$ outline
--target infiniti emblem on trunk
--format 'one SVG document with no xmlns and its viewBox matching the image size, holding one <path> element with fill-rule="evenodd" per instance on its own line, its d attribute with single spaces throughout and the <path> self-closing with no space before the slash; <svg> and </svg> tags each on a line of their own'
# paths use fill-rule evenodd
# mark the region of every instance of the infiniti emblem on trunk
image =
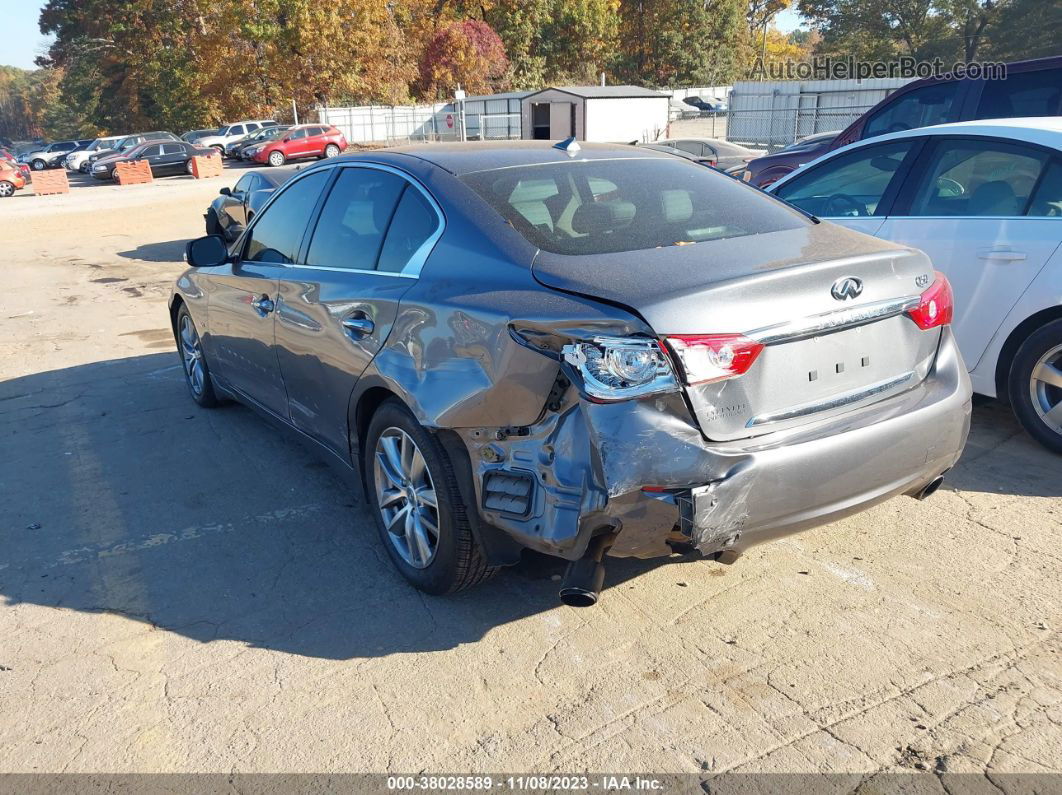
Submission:
<svg viewBox="0 0 1062 795">
<path fill-rule="evenodd" d="M 853 277 L 843 277 L 835 282 L 831 289 L 832 296 L 837 300 L 842 301 L 858 297 L 862 292 L 863 288 L 863 284 L 860 279 Z"/>
</svg>

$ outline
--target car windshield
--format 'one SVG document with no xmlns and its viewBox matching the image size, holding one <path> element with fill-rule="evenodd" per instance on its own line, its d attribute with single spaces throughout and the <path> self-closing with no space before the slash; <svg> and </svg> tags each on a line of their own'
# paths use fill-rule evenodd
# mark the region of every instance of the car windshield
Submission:
<svg viewBox="0 0 1062 795">
<path fill-rule="evenodd" d="M 531 243 L 554 254 L 579 255 L 633 251 L 798 228 L 812 222 L 807 217 L 750 187 L 713 170 L 676 158 L 629 158 L 536 165 L 470 173 L 463 179 Z"/>
</svg>

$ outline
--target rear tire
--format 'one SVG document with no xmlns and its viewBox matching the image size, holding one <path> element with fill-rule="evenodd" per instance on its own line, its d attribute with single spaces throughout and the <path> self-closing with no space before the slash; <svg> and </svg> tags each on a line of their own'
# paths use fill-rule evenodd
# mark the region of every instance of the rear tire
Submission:
<svg viewBox="0 0 1062 795">
<path fill-rule="evenodd" d="M 193 164 L 193 160 L 191 158 L 185 162 L 185 171 L 187 175 L 194 176 Z"/>
<path fill-rule="evenodd" d="M 277 167 L 283 166 L 286 161 L 286 157 L 282 151 L 274 150 L 268 155 L 268 162 L 270 166 Z"/>
<path fill-rule="evenodd" d="M 403 403 L 393 398 L 382 403 L 371 419 L 362 450 L 362 475 L 368 504 L 383 544 L 393 563 L 405 579 L 418 589 L 431 594 L 448 594 L 476 585 L 493 575 L 498 567 L 488 567 L 482 549 L 473 534 L 468 519 L 469 508 L 462 502 L 454 470 L 448 456 L 436 437 L 420 425 Z M 423 546 L 416 543 L 418 528 L 426 542 Z M 415 515 L 410 531 L 404 517 Z M 432 520 L 436 525 L 434 536 L 430 530 Z M 389 531 L 385 514 L 389 515 L 391 526 Z"/>
<path fill-rule="evenodd" d="M 338 146 L 334 144 L 330 144 L 325 147 L 324 154 L 324 158 L 332 158 L 337 156 L 340 154 L 340 150 Z"/>
<path fill-rule="evenodd" d="M 1020 423 L 1033 438 L 1049 450 L 1062 454 L 1062 318 L 1047 324 L 1031 334 L 1020 346 L 1011 365 L 1008 383 L 1008 392 L 1013 412 Z"/>
</svg>

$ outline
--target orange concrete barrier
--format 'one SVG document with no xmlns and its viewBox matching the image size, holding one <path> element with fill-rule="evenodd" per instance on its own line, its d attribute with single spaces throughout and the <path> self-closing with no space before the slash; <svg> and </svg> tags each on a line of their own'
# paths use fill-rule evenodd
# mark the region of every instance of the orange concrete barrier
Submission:
<svg viewBox="0 0 1062 795">
<path fill-rule="evenodd" d="M 117 163 L 114 173 L 115 180 L 118 184 L 123 185 L 151 183 L 153 179 L 149 164 L 147 160 L 130 161 Z"/>
<path fill-rule="evenodd" d="M 193 176 L 197 179 L 203 179 L 222 175 L 223 169 L 222 158 L 218 155 L 212 155 L 208 156 L 193 156 L 192 167 Z"/>
<path fill-rule="evenodd" d="M 70 187 L 65 169 L 54 169 L 50 170 L 31 172 L 31 184 L 35 195 L 63 194 L 69 193 Z"/>
</svg>

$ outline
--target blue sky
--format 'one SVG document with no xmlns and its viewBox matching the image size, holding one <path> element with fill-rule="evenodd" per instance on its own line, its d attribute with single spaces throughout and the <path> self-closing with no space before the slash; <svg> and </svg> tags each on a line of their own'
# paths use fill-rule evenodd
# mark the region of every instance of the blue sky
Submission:
<svg viewBox="0 0 1062 795">
<path fill-rule="evenodd" d="M 0 56 L 0 64 L 15 66 L 28 69 L 34 67 L 34 58 L 47 48 L 49 39 L 40 34 L 37 22 L 41 7 L 45 4 L 39 0 L 0 0 L 0 19 L 4 20 L 5 44 Z M 776 24 L 783 32 L 788 32 L 800 26 L 800 17 L 790 8 L 777 15 Z"/>
</svg>

